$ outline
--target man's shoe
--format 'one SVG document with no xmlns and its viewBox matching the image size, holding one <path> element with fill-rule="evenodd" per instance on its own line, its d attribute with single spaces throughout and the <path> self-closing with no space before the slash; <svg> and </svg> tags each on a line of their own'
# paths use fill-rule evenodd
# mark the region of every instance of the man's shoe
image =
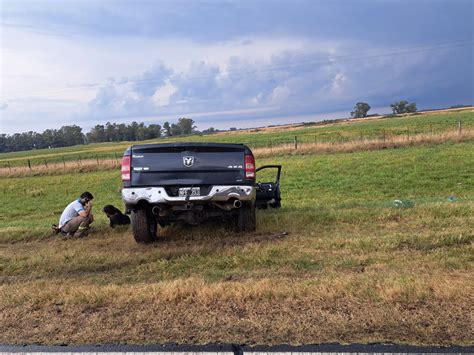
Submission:
<svg viewBox="0 0 474 355">
<path fill-rule="evenodd" d="M 89 233 L 90 227 L 86 226 L 88 227 L 79 227 L 77 231 L 74 233 L 74 237 L 80 238 L 82 237 L 86 237 Z"/>
</svg>

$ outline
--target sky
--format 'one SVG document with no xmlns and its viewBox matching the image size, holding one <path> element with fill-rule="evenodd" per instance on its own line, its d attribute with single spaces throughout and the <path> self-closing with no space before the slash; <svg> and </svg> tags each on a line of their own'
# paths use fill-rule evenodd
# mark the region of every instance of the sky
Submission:
<svg viewBox="0 0 474 355">
<path fill-rule="evenodd" d="M 75 124 L 87 131 L 96 124 L 141 122 L 150 123 L 176 122 L 179 117 L 191 117 L 200 129 L 211 127 L 222 129 L 252 127 L 348 116 L 357 101 L 368 102 L 372 107 L 371 113 L 389 113 L 391 103 L 403 99 L 417 103 L 418 108 L 441 108 L 461 104 L 474 104 L 474 0 L 326 0 L 241 0 L 231 1 L 189 0 L 157 1 L 95 0 L 0 0 L 0 133 L 35 131 Z"/>
</svg>

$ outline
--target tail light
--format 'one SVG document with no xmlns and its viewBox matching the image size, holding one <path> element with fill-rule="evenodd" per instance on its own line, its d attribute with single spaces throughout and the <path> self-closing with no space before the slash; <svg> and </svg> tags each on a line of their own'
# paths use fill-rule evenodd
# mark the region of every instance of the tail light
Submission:
<svg viewBox="0 0 474 355">
<path fill-rule="evenodd" d="M 255 179 L 255 163 L 254 156 L 252 155 L 245 155 L 245 178 L 248 179 Z"/>
<path fill-rule="evenodd" d="M 123 156 L 121 164 L 121 173 L 122 181 L 129 181 L 131 178 L 131 156 L 129 155 L 125 155 L 127 156 Z"/>
</svg>

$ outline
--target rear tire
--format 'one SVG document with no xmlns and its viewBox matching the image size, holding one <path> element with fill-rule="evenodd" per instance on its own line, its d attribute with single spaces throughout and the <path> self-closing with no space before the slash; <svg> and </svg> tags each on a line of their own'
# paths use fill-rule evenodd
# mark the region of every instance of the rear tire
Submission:
<svg viewBox="0 0 474 355">
<path fill-rule="evenodd" d="M 131 216 L 131 221 L 133 232 L 134 237 L 137 243 L 149 243 L 156 240 L 156 223 L 151 223 L 151 222 L 146 209 L 143 208 L 138 210 L 132 211 Z"/>
<path fill-rule="evenodd" d="M 236 232 L 252 232 L 256 230 L 256 209 L 254 204 L 250 205 L 245 205 L 240 208 L 236 217 L 235 218 L 235 228 Z"/>
</svg>

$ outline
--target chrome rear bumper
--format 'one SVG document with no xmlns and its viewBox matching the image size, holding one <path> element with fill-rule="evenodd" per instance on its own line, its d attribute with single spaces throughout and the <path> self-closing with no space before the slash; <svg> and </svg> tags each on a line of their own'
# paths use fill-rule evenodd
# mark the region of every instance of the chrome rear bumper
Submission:
<svg viewBox="0 0 474 355">
<path fill-rule="evenodd" d="M 237 199 L 241 201 L 250 201 L 255 199 L 256 194 L 256 190 L 254 186 L 213 186 L 209 194 L 202 196 L 178 197 L 169 196 L 165 188 L 161 187 L 135 188 L 122 188 L 122 199 L 126 205 L 132 205 L 136 204 L 140 201 L 146 201 L 152 204 L 168 203 L 169 204 L 184 204 L 190 202 L 224 202 L 230 199 Z"/>
</svg>

